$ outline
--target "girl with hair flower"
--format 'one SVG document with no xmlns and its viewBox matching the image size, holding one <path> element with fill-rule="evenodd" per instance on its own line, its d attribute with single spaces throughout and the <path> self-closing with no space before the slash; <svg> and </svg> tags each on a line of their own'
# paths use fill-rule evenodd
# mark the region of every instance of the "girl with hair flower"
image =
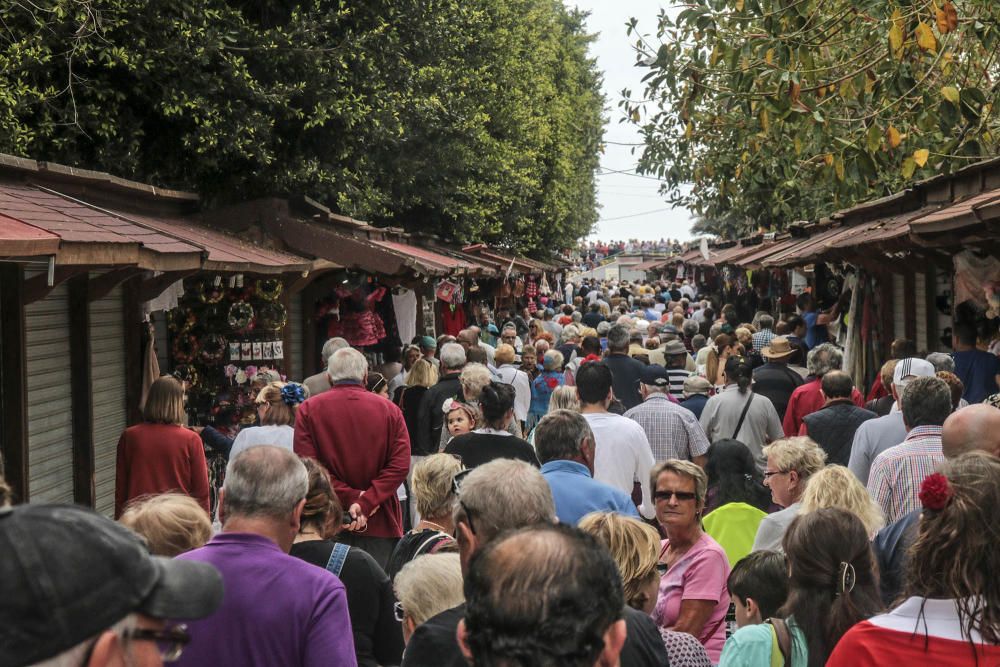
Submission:
<svg viewBox="0 0 1000 667">
<path fill-rule="evenodd" d="M 260 425 L 242 429 L 236 436 L 228 460 L 233 460 L 244 450 L 257 445 L 270 445 L 292 450 L 296 414 L 298 407 L 307 397 L 305 387 L 298 383 L 271 382 L 260 390 L 255 401 Z"/>
</svg>

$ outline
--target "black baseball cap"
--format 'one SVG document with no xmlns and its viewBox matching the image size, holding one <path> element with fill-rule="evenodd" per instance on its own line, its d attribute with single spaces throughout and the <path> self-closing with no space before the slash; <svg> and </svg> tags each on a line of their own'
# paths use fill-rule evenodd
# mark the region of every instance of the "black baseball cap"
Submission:
<svg viewBox="0 0 1000 667">
<path fill-rule="evenodd" d="M 203 618 L 214 612 L 223 599 L 223 585 L 220 573 L 211 564 L 151 556 L 142 540 L 128 529 L 85 507 L 69 505 L 27 505 L 0 509 L 0 621 L 0 666 L 15 667 L 32 664 L 55 656 L 102 632 L 135 611 L 157 619 L 184 620 Z"/>
<path fill-rule="evenodd" d="M 640 371 L 640 383 L 647 385 L 661 387 L 665 387 L 669 386 L 670 379 L 667 370 L 662 366 L 655 364 L 648 364 Z"/>
</svg>

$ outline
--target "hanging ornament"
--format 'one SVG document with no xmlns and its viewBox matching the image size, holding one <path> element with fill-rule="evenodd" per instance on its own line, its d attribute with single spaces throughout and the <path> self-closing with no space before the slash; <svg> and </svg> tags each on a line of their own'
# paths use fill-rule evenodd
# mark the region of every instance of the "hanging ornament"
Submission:
<svg viewBox="0 0 1000 667">
<path fill-rule="evenodd" d="M 243 302 L 235 302 L 230 308 L 228 315 L 228 324 L 233 331 L 244 333 L 253 330 L 254 314 L 253 308 L 249 303 Z"/>
<path fill-rule="evenodd" d="M 256 293 L 259 298 L 266 301 L 275 301 L 281 296 L 283 288 L 283 284 L 280 278 L 267 278 L 257 282 Z"/>
<path fill-rule="evenodd" d="M 210 334 L 203 338 L 199 354 L 199 358 L 202 363 L 206 365 L 216 365 L 224 360 L 228 344 L 226 339 L 220 335 L 216 334 Z"/>
<path fill-rule="evenodd" d="M 172 346 L 173 359 L 180 364 L 189 364 L 193 362 L 198 353 L 199 349 L 197 338 L 192 335 L 179 335 L 174 338 Z"/>
<path fill-rule="evenodd" d="M 257 328 L 268 331 L 277 331 L 283 328 L 287 321 L 287 313 L 285 307 L 279 303 L 269 303 L 260 307 L 257 314 L 256 322 Z"/>
</svg>

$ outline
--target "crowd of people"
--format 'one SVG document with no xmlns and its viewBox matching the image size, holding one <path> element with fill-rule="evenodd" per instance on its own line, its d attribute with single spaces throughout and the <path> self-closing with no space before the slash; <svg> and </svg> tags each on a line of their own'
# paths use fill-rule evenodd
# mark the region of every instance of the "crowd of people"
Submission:
<svg viewBox="0 0 1000 667">
<path fill-rule="evenodd" d="M 1000 563 L 994 546 L 1000 527 L 1000 405 L 996 356 L 969 345 L 968 329 L 956 325 L 956 353 L 919 356 L 911 342 L 900 340 L 868 393 L 843 370 L 843 353 L 825 334 L 836 313 L 820 311 L 807 293 L 792 316 L 760 311 L 747 319 L 689 283 L 583 284 L 569 286 L 560 309 L 510 314 L 452 336 L 421 336 L 387 359 L 374 359 L 335 337 L 322 346 L 323 368 L 300 383 L 265 377 L 257 389 L 258 422 L 229 439 L 185 426 L 184 382 L 167 375 L 153 382 L 139 424 L 126 429 L 119 442 L 114 521 L 82 507 L 19 504 L 1 483 L 0 665 L 78 666 L 179 664 L 195 667 L 352 665 L 455 666 L 866 666 L 914 660 L 936 665 L 988 665 L 1000 662 L 1000 594 L 992 578 Z M 229 458 L 220 489 L 209 483 L 206 449 Z"/>
</svg>

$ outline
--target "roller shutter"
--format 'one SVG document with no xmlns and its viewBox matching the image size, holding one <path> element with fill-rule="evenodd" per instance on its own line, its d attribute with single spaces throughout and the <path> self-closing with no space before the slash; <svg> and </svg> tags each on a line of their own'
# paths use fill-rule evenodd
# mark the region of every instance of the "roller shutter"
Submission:
<svg viewBox="0 0 1000 667">
<path fill-rule="evenodd" d="M 290 351 L 292 366 L 285 365 L 284 370 L 290 380 L 301 381 L 305 376 L 303 365 L 304 343 L 303 298 L 302 291 L 289 296 L 289 304 L 288 325 L 290 329 L 291 343 Z"/>
<path fill-rule="evenodd" d="M 916 273 L 914 282 L 916 319 L 916 345 L 919 354 L 928 350 L 928 319 L 927 302 L 928 286 L 926 273 Z"/>
<path fill-rule="evenodd" d="M 892 274 L 892 289 L 893 293 L 892 314 L 894 331 L 893 332 L 893 339 L 906 339 L 905 286 L 904 277 L 900 274 Z"/>
<path fill-rule="evenodd" d="M 93 399 L 96 510 L 111 516 L 114 506 L 116 454 L 118 438 L 126 426 L 125 378 L 126 370 L 126 356 L 122 342 L 124 338 L 123 300 L 121 287 L 117 287 L 108 296 L 90 303 L 90 323 Z"/>
<path fill-rule="evenodd" d="M 64 283 L 46 296 L 25 307 L 25 334 L 28 404 L 28 461 L 29 465 L 28 494 L 31 502 L 74 502 L 73 480 L 72 411 L 70 384 L 70 333 L 68 287 Z"/>
</svg>

